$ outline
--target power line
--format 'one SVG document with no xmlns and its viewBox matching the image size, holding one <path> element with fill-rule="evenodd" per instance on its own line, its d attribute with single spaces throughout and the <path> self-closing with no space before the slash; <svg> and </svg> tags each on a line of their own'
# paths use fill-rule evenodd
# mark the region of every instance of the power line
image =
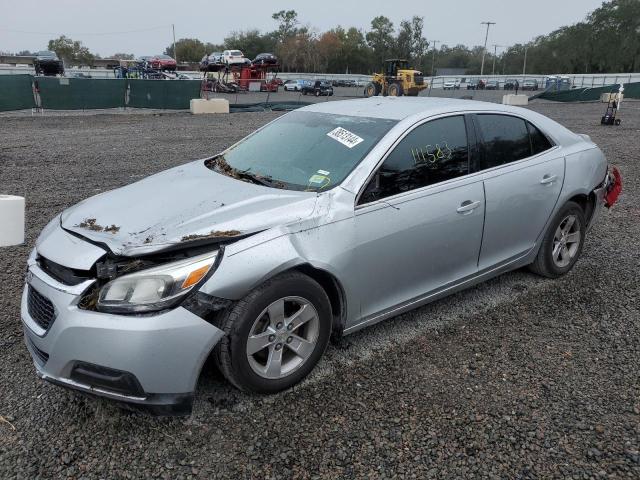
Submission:
<svg viewBox="0 0 640 480">
<path fill-rule="evenodd" d="M 124 31 L 100 32 L 71 33 L 55 32 L 40 32 L 20 30 L 0 26 L 0 30 L 16 33 L 39 35 L 52 35 L 54 36 L 59 35 L 74 36 L 78 37 L 85 36 L 99 36 L 120 35 L 127 34 L 144 32 L 168 28 L 172 25 L 162 25 L 160 26 L 150 27 L 148 28 Z"/>
</svg>

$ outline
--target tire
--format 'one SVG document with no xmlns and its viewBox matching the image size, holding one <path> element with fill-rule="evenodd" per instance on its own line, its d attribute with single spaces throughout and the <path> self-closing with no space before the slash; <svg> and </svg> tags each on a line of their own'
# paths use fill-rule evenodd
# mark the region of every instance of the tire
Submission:
<svg viewBox="0 0 640 480">
<path fill-rule="evenodd" d="M 390 96 L 402 96 L 402 90 L 401 86 L 395 83 L 393 83 L 389 85 L 387 95 Z"/>
<path fill-rule="evenodd" d="M 581 254 L 583 248 L 586 232 L 586 223 L 583 210 L 577 203 L 569 201 L 558 212 L 548 227 L 535 260 L 528 268 L 535 273 L 550 278 L 556 278 L 569 272 L 574 266 Z M 554 254 L 554 247 L 559 249 L 558 256 Z M 569 239 L 577 240 L 571 243 Z M 564 230 L 566 235 L 561 236 Z M 562 249 L 563 239 L 565 245 Z M 578 236 L 573 235 L 578 232 Z"/>
<path fill-rule="evenodd" d="M 329 298 L 321 286 L 308 276 L 297 272 L 290 272 L 274 277 L 252 291 L 225 313 L 220 327 L 226 334 L 214 349 L 214 359 L 220 371 L 231 384 L 244 391 L 258 393 L 275 393 L 289 388 L 301 381 L 310 373 L 322 356 L 328 344 L 331 332 L 332 316 Z M 306 322 L 289 330 L 286 322 L 292 320 L 296 307 L 305 302 L 304 310 L 308 318 Z M 249 354 L 248 345 L 250 336 L 257 339 L 261 338 L 267 345 Z M 276 352 L 280 352 L 281 363 L 279 368 L 270 372 L 276 372 L 281 376 L 274 376 L 269 373 L 272 357 L 277 359 Z M 288 299 L 280 309 L 274 307 L 275 311 L 284 312 L 283 316 L 272 319 L 267 309 L 279 304 L 282 299 Z M 295 354 L 288 342 L 295 337 L 291 344 L 299 346 L 305 357 Z M 301 342 L 304 337 L 310 342 Z M 290 372 L 282 372 L 288 368 Z"/>
<path fill-rule="evenodd" d="M 381 89 L 379 84 L 374 82 L 369 82 L 365 87 L 364 93 L 366 97 L 370 97 L 379 95 Z"/>
</svg>

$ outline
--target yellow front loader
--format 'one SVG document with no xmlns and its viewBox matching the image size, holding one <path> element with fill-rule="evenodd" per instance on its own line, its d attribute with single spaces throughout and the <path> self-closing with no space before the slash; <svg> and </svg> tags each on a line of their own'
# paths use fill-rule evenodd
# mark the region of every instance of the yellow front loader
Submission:
<svg viewBox="0 0 640 480">
<path fill-rule="evenodd" d="M 369 97 L 377 95 L 392 96 L 417 96 L 420 91 L 428 88 L 428 84 L 424 80 L 423 73 L 410 67 L 407 60 L 399 59 L 389 59 L 384 62 L 383 72 L 374 74 L 372 80 L 365 88 L 365 96 Z"/>
</svg>

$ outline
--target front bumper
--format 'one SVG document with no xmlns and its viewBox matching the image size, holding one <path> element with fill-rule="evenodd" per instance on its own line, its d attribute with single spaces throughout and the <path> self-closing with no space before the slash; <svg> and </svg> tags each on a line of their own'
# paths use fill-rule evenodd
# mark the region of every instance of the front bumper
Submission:
<svg viewBox="0 0 640 480">
<path fill-rule="evenodd" d="M 223 335 L 222 331 L 182 307 L 151 315 L 119 315 L 83 310 L 76 306 L 81 294 L 92 285 L 92 279 L 77 286 L 67 286 L 54 280 L 34 262 L 30 261 L 28 277 L 22 297 L 21 314 L 27 347 L 31 354 L 37 373 L 41 378 L 59 385 L 122 402 L 145 409 L 157 414 L 189 414 L 200 371 L 211 350 Z M 55 318 L 48 329 L 43 329 L 30 314 L 28 303 L 30 287 L 49 300 L 55 311 Z"/>
</svg>

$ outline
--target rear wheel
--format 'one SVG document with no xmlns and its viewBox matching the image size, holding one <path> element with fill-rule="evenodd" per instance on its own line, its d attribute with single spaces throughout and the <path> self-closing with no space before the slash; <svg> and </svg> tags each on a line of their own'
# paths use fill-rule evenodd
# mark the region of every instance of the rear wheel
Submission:
<svg viewBox="0 0 640 480">
<path fill-rule="evenodd" d="M 300 273 L 294 272 L 278 276 L 266 282 L 237 303 L 224 317 L 221 327 L 226 334 L 214 350 L 214 358 L 220 370 L 230 383 L 242 390 L 260 393 L 274 393 L 291 387 L 308 375 L 322 356 L 328 343 L 331 330 L 331 310 L 328 297 L 320 285 L 312 279 Z"/>
<path fill-rule="evenodd" d="M 569 201 L 563 206 L 551 222 L 545 235 L 535 260 L 529 267 L 534 272 L 545 277 L 556 278 L 565 274 L 572 269 L 582 252 L 586 231 L 586 223 L 583 210 L 577 203 Z"/>
</svg>

